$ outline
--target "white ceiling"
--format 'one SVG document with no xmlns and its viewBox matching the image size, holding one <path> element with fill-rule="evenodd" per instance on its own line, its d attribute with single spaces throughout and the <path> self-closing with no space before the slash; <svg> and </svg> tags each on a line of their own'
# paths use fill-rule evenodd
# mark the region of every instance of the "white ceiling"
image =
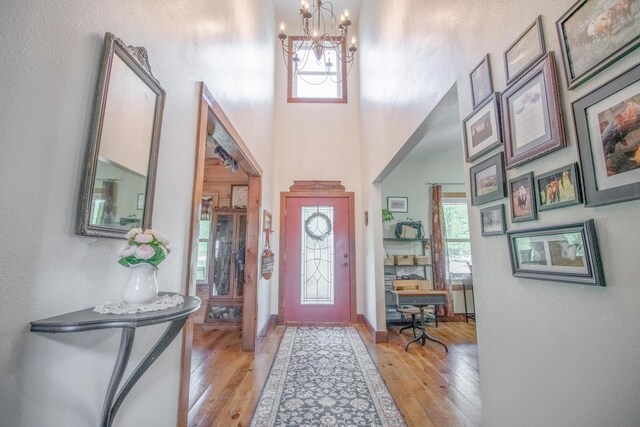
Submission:
<svg viewBox="0 0 640 427">
<path fill-rule="evenodd" d="M 460 149 L 462 143 L 461 128 L 461 124 L 458 107 L 457 96 L 455 96 L 440 102 L 432 113 L 438 115 L 433 122 L 434 124 L 418 144 L 413 149 L 409 154 L 412 160 L 421 160 L 447 150 L 452 149 Z"/>
</svg>

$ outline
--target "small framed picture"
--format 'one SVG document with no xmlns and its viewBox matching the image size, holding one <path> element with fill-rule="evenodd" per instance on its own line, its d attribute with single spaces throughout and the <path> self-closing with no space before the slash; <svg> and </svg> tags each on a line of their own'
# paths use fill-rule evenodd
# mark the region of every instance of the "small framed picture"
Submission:
<svg viewBox="0 0 640 427">
<path fill-rule="evenodd" d="M 509 85 L 523 73 L 533 64 L 543 57 L 546 52 L 542 28 L 542 19 L 539 15 L 536 20 L 510 45 L 504 53 L 505 71 L 507 85 Z"/>
<path fill-rule="evenodd" d="M 468 163 L 480 157 L 495 148 L 502 145 L 502 128 L 500 110 L 500 100 L 499 93 L 494 93 L 484 101 L 463 121 L 465 144 L 465 150 L 466 162 Z"/>
<path fill-rule="evenodd" d="M 248 185 L 231 185 L 231 207 L 235 209 L 242 208 L 246 208 L 247 204 L 248 194 Z"/>
<path fill-rule="evenodd" d="M 637 65 L 573 103 L 573 107 L 583 179 L 586 206 L 597 206 L 627 201 L 640 198 L 640 65 Z"/>
<path fill-rule="evenodd" d="M 480 211 L 481 217 L 481 222 L 482 226 L 481 231 L 482 236 L 489 236 L 505 234 L 506 228 L 505 213 L 503 204 L 499 204 L 491 207 L 485 208 Z"/>
<path fill-rule="evenodd" d="M 577 162 L 536 177 L 536 190 L 538 205 L 538 210 L 541 211 L 570 206 L 582 203 L 579 178 L 578 167 Z"/>
<path fill-rule="evenodd" d="M 137 210 L 142 210 L 144 209 L 145 199 L 145 194 L 143 193 L 138 193 L 137 196 Z"/>
<path fill-rule="evenodd" d="M 605 286 L 605 279 L 603 271 L 594 220 L 584 222 L 526 230 L 511 231 L 507 233 L 513 276 L 518 277 L 601 286 Z"/>
<path fill-rule="evenodd" d="M 470 78 L 472 93 L 472 101 L 474 109 L 482 103 L 493 91 L 489 55 L 488 53 L 481 62 L 474 68 L 470 74 Z"/>
<path fill-rule="evenodd" d="M 272 229 L 272 215 L 265 208 L 263 211 L 263 231 L 268 232 L 274 231 Z"/>
<path fill-rule="evenodd" d="M 472 166 L 470 170 L 471 194 L 472 205 L 479 205 L 506 197 L 506 181 L 504 165 L 504 154 L 501 152 L 496 155 L 476 165 Z"/>
<path fill-rule="evenodd" d="M 525 73 L 502 94 L 506 167 L 511 169 L 566 146 L 563 118 L 559 96 L 556 67 L 553 52 L 549 52 L 544 58 Z"/>
<path fill-rule="evenodd" d="M 513 223 L 529 221 L 537 219 L 536 200 L 534 192 L 534 174 L 531 172 L 509 180 L 508 185 L 508 191 L 510 200 L 511 214 L 511 222 Z"/>
<path fill-rule="evenodd" d="M 408 197 L 387 197 L 387 208 L 392 212 L 404 213 L 408 212 Z"/>
<path fill-rule="evenodd" d="M 569 90 L 579 85 L 637 47 L 640 43 L 640 15 L 637 0 L 578 0 L 556 23 Z"/>
</svg>

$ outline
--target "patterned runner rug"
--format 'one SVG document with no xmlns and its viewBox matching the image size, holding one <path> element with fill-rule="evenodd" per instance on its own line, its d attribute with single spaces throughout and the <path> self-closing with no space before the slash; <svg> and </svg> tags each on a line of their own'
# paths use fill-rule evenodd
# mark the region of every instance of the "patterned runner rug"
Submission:
<svg viewBox="0 0 640 427">
<path fill-rule="evenodd" d="M 256 427 L 289 426 L 383 426 L 393 427 L 406 425 L 357 331 L 351 327 L 288 327 L 285 331 L 266 383 L 254 414 L 251 426 Z"/>
</svg>

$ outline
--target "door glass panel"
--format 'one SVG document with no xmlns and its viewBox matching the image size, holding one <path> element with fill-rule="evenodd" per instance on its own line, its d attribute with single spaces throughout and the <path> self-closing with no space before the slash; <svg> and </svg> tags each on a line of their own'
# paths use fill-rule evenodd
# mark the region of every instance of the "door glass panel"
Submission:
<svg viewBox="0 0 640 427">
<path fill-rule="evenodd" d="M 208 264 L 209 240 L 211 225 L 211 221 L 207 220 L 200 220 L 198 251 L 196 273 L 196 281 L 206 283 L 208 276 Z"/>
<path fill-rule="evenodd" d="M 237 297 L 243 296 L 244 285 L 245 281 L 245 257 L 246 235 L 246 215 L 238 215 L 238 248 L 235 256 L 236 258 L 236 273 L 237 277 L 236 282 L 237 285 L 236 290 Z"/>
<path fill-rule="evenodd" d="M 211 286 L 211 296 L 222 296 L 229 295 L 230 285 L 230 271 L 232 251 L 233 233 L 233 218 L 229 215 L 216 215 L 216 228 L 214 245 L 213 276 L 213 286 Z"/>
<path fill-rule="evenodd" d="M 302 229 L 301 234 L 301 305 L 320 304 L 334 304 L 334 245 L 333 222 L 334 214 L 332 206 L 303 206 L 301 214 Z"/>
</svg>

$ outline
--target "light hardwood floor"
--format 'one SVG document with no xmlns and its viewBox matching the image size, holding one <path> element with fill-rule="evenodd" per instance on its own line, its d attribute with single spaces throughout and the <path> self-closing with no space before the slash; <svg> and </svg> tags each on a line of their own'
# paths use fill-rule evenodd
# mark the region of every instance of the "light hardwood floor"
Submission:
<svg viewBox="0 0 640 427">
<path fill-rule="evenodd" d="M 429 327 L 430 334 L 444 341 L 450 347 L 448 356 L 440 345 L 430 342 L 424 347 L 413 343 L 405 353 L 404 346 L 411 336 L 408 330 L 401 336 L 393 331 L 389 332 L 389 342 L 384 344 L 374 344 L 366 328 L 360 324 L 355 325 L 379 370 L 409 427 L 480 426 L 481 414 L 475 323 L 441 322 L 438 328 Z M 241 331 L 208 330 L 197 324 L 194 333 L 190 397 L 189 426 L 248 426 L 267 377 L 285 327 L 280 325 L 271 328 L 265 337 L 257 345 L 255 354 L 241 351 Z"/>
</svg>

